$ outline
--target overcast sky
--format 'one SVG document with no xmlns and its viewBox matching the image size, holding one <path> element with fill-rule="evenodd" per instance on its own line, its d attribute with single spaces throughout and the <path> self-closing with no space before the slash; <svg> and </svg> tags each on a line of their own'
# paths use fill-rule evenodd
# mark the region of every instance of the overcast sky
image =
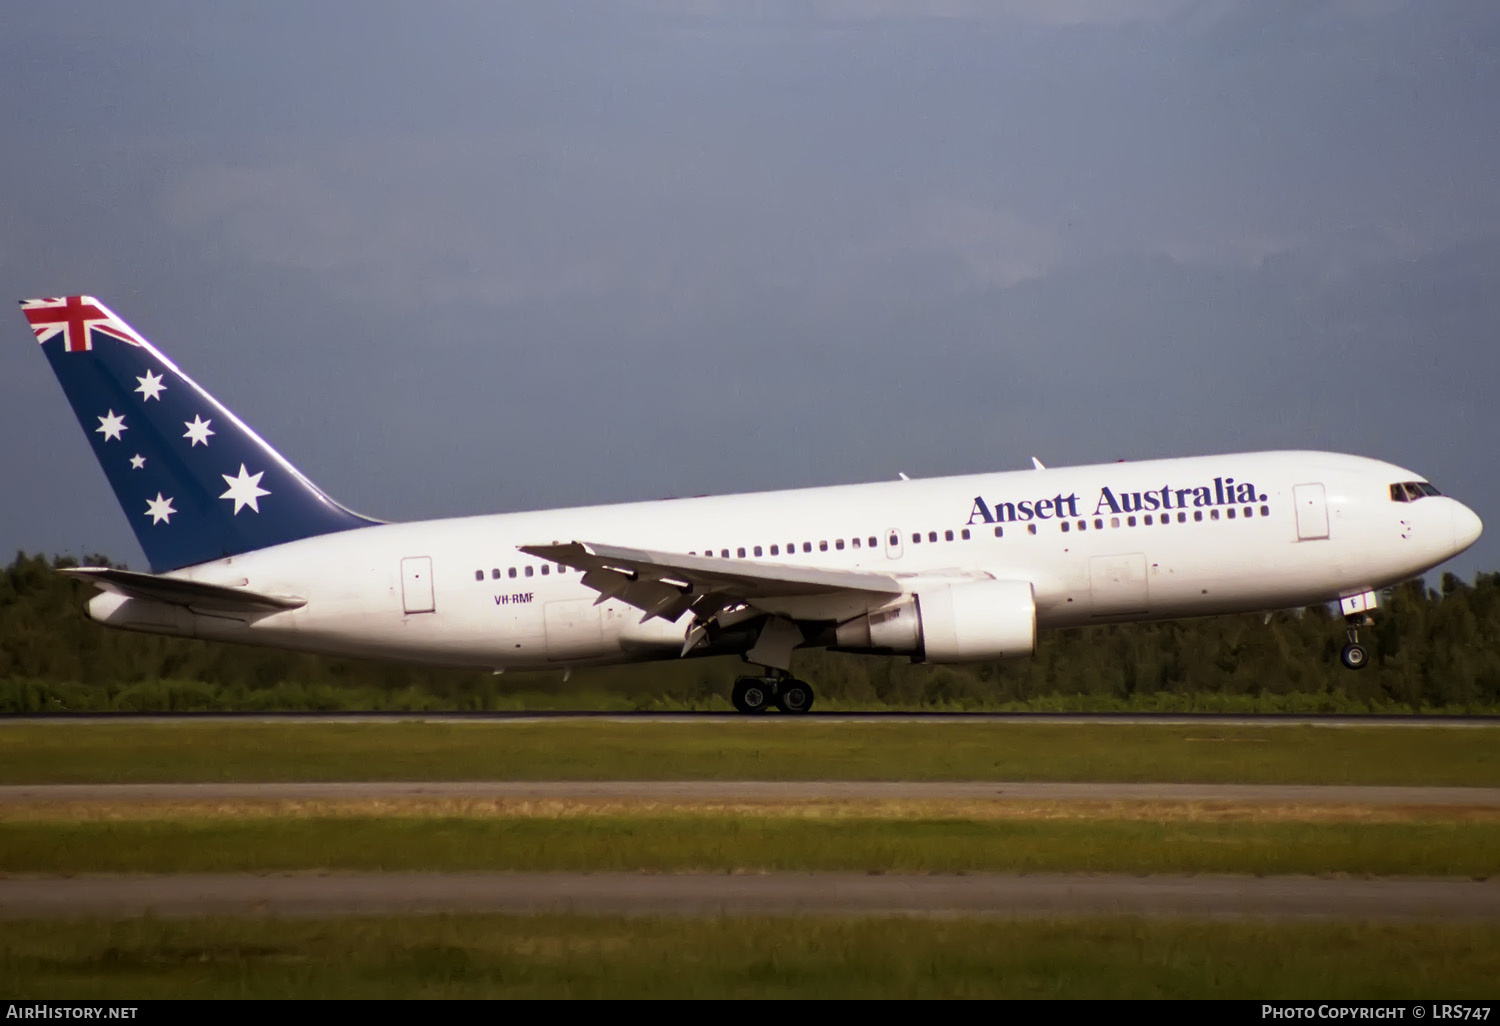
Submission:
<svg viewBox="0 0 1500 1026">
<path fill-rule="evenodd" d="M 1407 465 L 1477 509 L 1491 531 L 1453 570 L 1500 570 L 1500 483 L 1495 478 L 1500 370 L 1500 8 L 1493 0 L 1130 0 L 880 0 L 566 3 L 174 2 L 8 4 L 0 37 L 0 106 L 9 129 L 0 167 L 0 294 L 100 296 L 335 497 L 361 513 L 402 519 L 1012 468 L 1285 447 L 1351 451 Z M 0 361 L 0 547 L 145 561 L 46 363 L 16 312 Z"/>
</svg>

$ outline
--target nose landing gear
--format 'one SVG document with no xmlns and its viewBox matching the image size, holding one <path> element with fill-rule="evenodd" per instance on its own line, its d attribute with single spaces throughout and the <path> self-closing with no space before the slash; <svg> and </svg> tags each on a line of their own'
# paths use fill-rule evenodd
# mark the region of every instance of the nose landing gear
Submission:
<svg viewBox="0 0 1500 1026">
<path fill-rule="evenodd" d="M 1367 649 L 1358 642 L 1358 627 L 1369 625 L 1372 621 L 1367 615 L 1361 614 L 1345 618 L 1348 624 L 1346 631 L 1347 643 L 1341 650 L 1340 659 L 1345 667 L 1352 670 L 1359 670 L 1368 666 L 1369 656 Z"/>
</svg>

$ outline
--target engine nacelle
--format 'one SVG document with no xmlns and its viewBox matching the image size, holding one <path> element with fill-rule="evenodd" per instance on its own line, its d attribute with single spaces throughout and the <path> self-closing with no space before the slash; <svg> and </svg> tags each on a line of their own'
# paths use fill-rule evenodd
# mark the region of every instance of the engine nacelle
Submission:
<svg viewBox="0 0 1500 1026">
<path fill-rule="evenodd" d="M 1026 581 L 984 580 L 924 587 L 891 605 L 839 625 L 836 629 L 837 648 L 888 653 L 907 653 L 929 663 L 962 662 L 1027 655 L 1034 651 L 1036 636 L 1036 613 L 1033 586 Z"/>
</svg>

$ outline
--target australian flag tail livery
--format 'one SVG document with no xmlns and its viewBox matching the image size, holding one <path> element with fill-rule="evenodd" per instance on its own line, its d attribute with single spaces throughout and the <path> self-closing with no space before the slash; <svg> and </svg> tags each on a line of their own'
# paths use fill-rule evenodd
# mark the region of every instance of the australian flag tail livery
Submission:
<svg viewBox="0 0 1500 1026">
<path fill-rule="evenodd" d="M 90 296 L 22 300 L 22 309 L 77 416 L 154 572 L 162 572 L 295 540 L 375 524 L 336 503 L 106 306 Z"/>
</svg>

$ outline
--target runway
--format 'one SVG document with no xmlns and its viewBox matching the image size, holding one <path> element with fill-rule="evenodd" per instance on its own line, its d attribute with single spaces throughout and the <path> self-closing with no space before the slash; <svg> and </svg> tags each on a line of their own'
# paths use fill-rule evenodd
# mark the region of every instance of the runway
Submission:
<svg viewBox="0 0 1500 1026">
<path fill-rule="evenodd" d="M 773 713 L 757 717 L 718 712 L 570 711 L 445 712 L 441 711 L 255 712 L 143 712 L 6 714 L 0 717 L 0 730 L 7 725 L 25 725 L 241 723 L 330 724 L 396 722 L 477 723 L 526 723 L 584 720 L 637 723 L 730 724 L 762 723 L 770 727 L 799 722 L 833 723 L 837 722 L 1071 724 L 1158 726 L 1211 724 L 1268 727 L 1275 726 L 1500 728 L 1500 715 L 1319 714 L 1157 713 L 1110 713 L 835 711 L 816 711 L 795 718 Z"/>
<path fill-rule="evenodd" d="M 684 781 L 279 782 L 253 783 L 67 784 L 0 786 L 0 805 L 77 801 L 102 802 L 379 800 L 421 798 L 540 800 L 547 799 L 782 802 L 856 800 L 957 800 L 1245 802 L 1409 806 L 1500 807 L 1500 788 L 1463 787 L 1051 782 L 719 781 Z"/>
<path fill-rule="evenodd" d="M 243 874 L 0 879 L 0 919 L 154 916 L 258 915 L 284 917 L 423 914 L 558 914 L 705 917 L 740 915 L 1094 916 L 1117 915 L 1494 921 L 1500 918 L 1500 880 L 1356 879 L 1293 877 L 1167 876 L 1016 874 L 932 876 L 849 873 L 695 874 L 581 873 L 366 874 L 324 873 L 257 876 Z"/>
</svg>

